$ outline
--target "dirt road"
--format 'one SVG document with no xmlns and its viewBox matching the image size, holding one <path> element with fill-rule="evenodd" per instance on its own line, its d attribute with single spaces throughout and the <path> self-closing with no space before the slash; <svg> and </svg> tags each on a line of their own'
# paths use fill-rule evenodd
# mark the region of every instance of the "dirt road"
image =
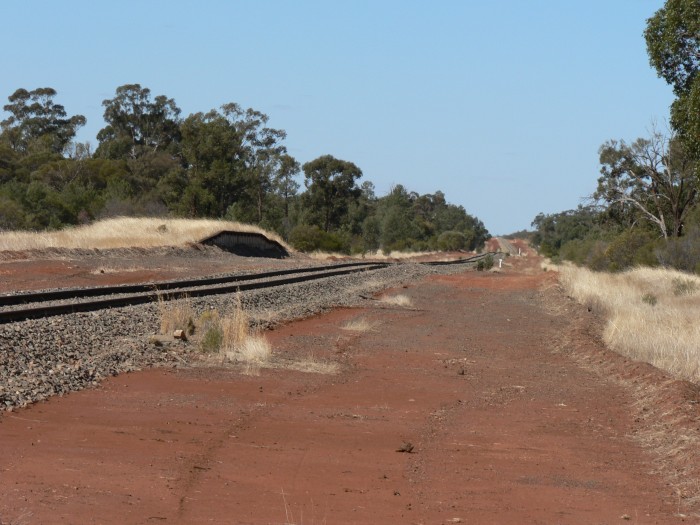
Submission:
<svg viewBox="0 0 700 525">
<path fill-rule="evenodd" d="M 548 295 L 541 292 L 554 278 L 521 261 L 517 269 L 507 266 L 502 273 L 469 273 L 431 278 L 395 292 L 410 296 L 414 307 L 346 310 L 292 324 L 267 334 L 277 352 L 334 359 L 343 365 L 339 375 L 323 375 L 276 369 L 252 376 L 216 367 L 148 371 L 115 377 L 94 390 L 83 391 L 0 416 L 0 522 L 31 524 L 64 523 L 89 524 L 211 523 L 222 524 L 386 524 L 395 523 L 550 524 L 679 523 L 677 494 L 660 477 L 650 474 L 652 457 L 629 437 L 636 431 L 632 394 L 603 375 L 578 365 L 576 342 L 564 336 L 581 310 L 548 308 Z M 348 320 L 366 319 L 370 330 L 355 332 L 343 329 Z"/>
</svg>

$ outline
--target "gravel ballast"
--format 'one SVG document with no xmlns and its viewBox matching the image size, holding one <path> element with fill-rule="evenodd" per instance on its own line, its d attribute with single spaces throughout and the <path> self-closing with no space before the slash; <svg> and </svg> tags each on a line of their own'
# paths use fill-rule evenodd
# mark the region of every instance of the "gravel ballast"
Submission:
<svg viewBox="0 0 700 525">
<path fill-rule="evenodd" d="M 160 329 L 160 311 L 157 303 L 84 313 L 79 313 L 45 319 L 29 320 L 0 326 L 0 410 L 11 410 L 50 397 L 96 385 L 105 377 L 153 366 L 183 366 L 191 363 L 192 352 L 198 351 L 190 344 L 175 340 L 167 344 L 154 344 L 149 340 Z M 311 316 L 335 307 L 351 307 L 366 304 L 370 296 L 382 290 L 410 282 L 429 274 L 464 271 L 465 265 L 437 268 L 416 264 L 399 264 L 383 269 L 240 294 L 243 307 L 257 326 L 269 329 L 280 323 Z M 213 309 L 223 314 L 236 308 L 236 294 L 187 299 L 197 314 Z"/>
</svg>

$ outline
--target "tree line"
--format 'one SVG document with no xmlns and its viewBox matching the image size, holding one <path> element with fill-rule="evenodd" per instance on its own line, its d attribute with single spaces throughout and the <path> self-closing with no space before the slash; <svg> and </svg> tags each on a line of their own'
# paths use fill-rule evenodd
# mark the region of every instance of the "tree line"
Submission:
<svg viewBox="0 0 700 525">
<path fill-rule="evenodd" d="M 646 135 L 631 142 L 623 140 L 608 140 L 599 149 L 600 173 L 595 190 L 586 204 L 575 209 L 553 214 L 539 214 L 532 223 L 534 227 L 533 241 L 545 255 L 566 259 L 601 270 L 620 270 L 636 265 L 663 265 L 700 273 L 700 4 L 695 0 L 668 0 L 648 21 L 644 34 L 650 63 L 660 77 L 673 87 L 675 98 L 670 109 L 669 130 L 661 130 L 653 125 Z"/>
<path fill-rule="evenodd" d="M 117 87 L 114 97 L 103 101 L 105 126 L 97 134 L 97 147 L 75 141 L 77 130 L 87 122 L 83 115 L 69 116 L 53 88 L 17 89 L 2 108 L 9 116 L 0 122 L 0 230 L 31 229 L 55 229 L 117 215 L 134 215 L 220 218 L 258 225 L 276 232 L 298 249 L 310 251 L 318 249 L 359 253 L 374 250 L 479 249 L 490 236 L 480 219 L 468 214 L 463 207 L 448 203 L 443 192 L 420 195 L 397 184 L 387 196 L 378 197 L 370 180 L 360 183 L 363 171 L 354 163 L 325 154 L 302 165 L 287 152 L 285 131 L 269 127 L 267 114 L 231 102 L 205 113 L 199 112 L 183 117 L 176 101 L 163 95 L 153 96 L 150 90 L 136 83 Z"/>
</svg>

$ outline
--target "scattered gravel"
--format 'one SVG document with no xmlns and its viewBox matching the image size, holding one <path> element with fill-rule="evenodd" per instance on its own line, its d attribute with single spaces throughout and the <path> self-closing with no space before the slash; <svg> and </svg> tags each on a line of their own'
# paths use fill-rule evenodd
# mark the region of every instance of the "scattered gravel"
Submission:
<svg viewBox="0 0 700 525">
<path fill-rule="evenodd" d="M 11 410 L 49 397 L 97 385 L 103 378 L 148 367 L 187 365 L 194 346 L 177 340 L 157 346 L 148 340 L 160 330 L 160 315 L 157 303 L 86 313 L 79 313 L 46 319 L 30 320 L 0 326 L 0 410 Z M 241 295 L 243 306 L 257 326 L 269 328 L 286 321 L 307 317 L 338 306 L 359 306 L 367 302 L 373 293 L 435 273 L 447 273 L 464 270 L 464 266 L 444 267 L 430 267 L 414 264 L 402 264 L 368 273 L 360 273 L 245 293 Z M 235 308 L 235 294 L 188 299 L 197 313 L 215 309 L 223 314 Z"/>
</svg>

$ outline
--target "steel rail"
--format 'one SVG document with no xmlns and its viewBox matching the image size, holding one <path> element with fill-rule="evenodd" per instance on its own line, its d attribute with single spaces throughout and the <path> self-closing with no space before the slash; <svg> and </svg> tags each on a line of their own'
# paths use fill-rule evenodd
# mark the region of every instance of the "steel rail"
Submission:
<svg viewBox="0 0 700 525">
<path fill-rule="evenodd" d="M 61 300 L 103 296 L 117 294 L 130 294 L 169 290 L 191 287 L 203 286 L 248 281 L 293 274 L 317 272 L 341 268 L 366 266 L 377 263 L 365 262 L 355 262 L 291 269 L 277 270 L 251 274 L 235 275 L 144 283 L 82 288 L 67 288 L 38 292 L 33 292 L 4 295 L 0 295 L 0 307 Z"/>
<path fill-rule="evenodd" d="M 440 266 L 462 264 L 467 264 L 477 262 L 481 260 L 485 259 L 490 256 L 494 257 L 500 252 L 488 252 L 481 254 L 467 258 L 448 261 L 431 261 L 419 263 L 428 266 Z"/>
<path fill-rule="evenodd" d="M 20 321 L 30 319 L 44 318 L 80 312 L 87 312 L 111 308 L 150 303 L 160 299 L 169 300 L 190 297 L 198 297 L 231 293 L 240 291 L 257 290 L 290 284 L 305 282 L 384 268 L 389 265 L 385 263 L 375 263 L 371 264 L 327 271 L 257 282 L 230 283 L 222 286 L 212 286 L 196 288 L 183 288 L 167 293 L 151 289 L 147 292 L 135 295 L 124 295 L 117 297 L 52 305 L 26 307 L 0 312 L 0 324 Z"/>
<path fill-rule="evenodd" d="M 42 292 L 0 296 L 0 307 L 20 306 L 10 310 L 0 311 L 0 324 L 47 317 L 149 303 L 159 300 L 169 300 L 187 297 L 199 297 L 232 293 L 240 291 L 257 290 L 380 269 L 397 264 L 386 262 L 357 262 L 264 272 L 251 274 L 140 284 L 84 288 L 73 288 Z M 424 262 L 419 264 L 430 266 L 437 266 L 463 264 L 472 264 L 489 256 L 494 256 L 497 252 L 490 252 L 468 258 L 449 261 Z M 103 297 L 117 294 L 121 296 L 49 305 L 36 304 L 69 299 L 81 299 L 95 297 Z M 26 304 L 34 304 L 37 306 L 22 306 Z"/>
</svg>

